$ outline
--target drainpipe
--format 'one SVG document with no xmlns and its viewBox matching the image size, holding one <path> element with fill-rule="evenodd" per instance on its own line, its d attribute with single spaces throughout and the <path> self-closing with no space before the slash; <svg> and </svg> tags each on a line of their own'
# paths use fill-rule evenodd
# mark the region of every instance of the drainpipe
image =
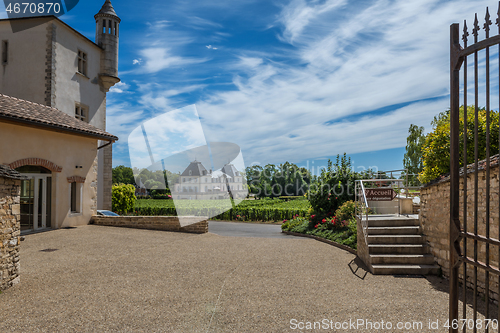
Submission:
<svg viewBox="0 0 500 333">
<path fill-rule="evenodd" d="M 108 146 L 112 144 L 114 142 L 112 141 L 107 141 L 109 142 L 97 148 L 97 150 L 99 150 Z"/>
</svg>

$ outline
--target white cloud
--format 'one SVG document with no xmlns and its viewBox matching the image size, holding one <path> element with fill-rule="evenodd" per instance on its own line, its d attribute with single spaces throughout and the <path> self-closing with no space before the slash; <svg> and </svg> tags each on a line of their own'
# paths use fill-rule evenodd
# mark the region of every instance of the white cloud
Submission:
<svg viewBox="0 0 500 333">
<path fill-rule="evenodd" d="M 207 45 L 206 48 L 209 49 L 217 50 L 219 48 L 215 47 L 211 46 L 213 45 Z"/>
<path fill-rule="evenodd" d="M 448 108 L 448 98 L 416 103 L 387 114 L 372 114 L 356 118 L 356 115 L 391 105 L 447 95 L 449 80 L 449 24 L 487 6 L 485 2 L 472 4 L 464 1 L 459 4 L 429 0 L 414 2 L 399 1 L 393 2 L 380 0 L 365 8 L 350 7 L 351 14 L 342 13 L 343 19 L 335 21 L 331 18 L 348 4 L 342 1 L 313 2 L 293 1 L 282 10 L 281 21 L 284 25 L 282 39 L 296 46 L 295 58 L 302 66 L 290 65 L 260 58 L 240 57 L 240 69 L 246 76 L 235 75 L 233 82 L 238 90 L 219 92 L 197 104 L 210 140 L 229 139 L 241 146 L 250 161 L 269 161 L 300 160 L 345 152 L 357 153 L 405 146 L 408 127 L 412 123 L 428 126 L 434 115 Z M 333 120 L 333 124 L 328 127 L 325 123 Z M 289 134 L 298 135 L 290 139 Z"/>
<path fill-rule="evenodd" d="M 241 146 L 246 162 L 270 162 L 297 161 L 346 152 L 351 154 L 405 146 L 408 127 L 412 123 L 428 128 L 433 116 L 448 108 L 449 100 L 441 97 L 448 95 L 449 75 L 449 24 L 466 19 L 471 22 L 475 11 L 483 11 L 488 4 L 483 0 L 471 2 L 464 0 L 445 2 L 436 0 L 402 1 L 377 0 L 361 3 L 338 0 L 312 1 L 294 0 L 283 7 L 276 20 L 265 25 L 281 25 L 280 41 L 287 43 L 286 47 L 257 48 L 253 43 L 246 49 L 232 49 L 234 56 L 223 63 L 221 72 L 232 75 L 231 89 L 205 89 L 212 94 L 204 97 L 196 104 L 208 141 L 231 141 Z M 139 52 L 145 63 L 141 68 L 148 73 L 200 63 L 208 59 L 183 57 L 178 50 L 179 45 L 192 44 L 193 36 L 178 35 L 171 50 L 157 45 Z M 189 81 L 174 88 L 168 88 L 154 81 L 139 85 L 140 103 L 144 109 L 171 110 L 182 101 L 182 94 L 204 88 Z M 417 102 L 388 113 L 368 112 L 388 106 L 431 98 L 436 99 Z M 492 63 L 492 72 L 498 69 L 498 64 Z"/>
<path fill-rule="evenodd" d="M 122 93 L 126 91 L 129 87 L 130 86 L 122 81 L 120 81 L 111 88 L 109 92 L 112 93 Z"/>
<path fill-rule="evenodd" d="M 133 61 L 133 65 L 138 65 L 136 64 L 140 65 L 142 63 L 142 59 L 134 59 Z"/>
<path fill-rule="evenodd" d="M 153 73 L 161 71 L 165 69 L 174 67 L 187 65 L 192 64 L 205 62 L 207 59 L 194 58 L 190 58 L 173 55 L 171 54 L 170 49 L 163 47 L 157 47 L 153 48 L 148 48 L 141 51 L 140 53 L 145 60 L 145 63 L 143 67 L 145 73 Z"/>
</svg>

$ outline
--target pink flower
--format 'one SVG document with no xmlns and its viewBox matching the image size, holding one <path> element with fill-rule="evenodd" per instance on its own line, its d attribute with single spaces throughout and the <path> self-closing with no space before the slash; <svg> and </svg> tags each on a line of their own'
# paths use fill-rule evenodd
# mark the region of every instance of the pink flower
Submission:
<svg viewBox="0 0 500 333">
<path fill-rule="evenodd" d="M 315 218 L 315 215 L 311 215 L 311 218 Z"/>
<path fill-rule="evenodd" d="M 325 223 L 326 221 L 326 219 L 323 219 L 322 222 Z"/>
<path fill-rule="evenodd" d="M 318 228 L 319 224 L 317 224 L 316 223 L 315 228 Z"/>
</svg>

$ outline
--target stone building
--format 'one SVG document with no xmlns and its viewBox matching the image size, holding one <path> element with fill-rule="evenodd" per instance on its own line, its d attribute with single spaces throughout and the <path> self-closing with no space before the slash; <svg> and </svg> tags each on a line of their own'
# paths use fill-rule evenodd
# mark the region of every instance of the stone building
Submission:
<svg viewBox="0 0 500 333">
<path fill-rule="evenodd" d="M 10 143 L 0 146 L 0 164 L 8 165 L 28 177 L 21 185 L 21 230 L 31 230 L 87 224 L 97 209 L 111 209 L 112 161 L 112 145 L 118 138 L 106 132 L 106 94 L 112 86 L 120 81 L 118 77 L 118 47 L 120 18 L 116 14 L 110 1 L 106 0 L 100 11 L 94 16 L 96 23 L 96 40 L 92 41 L 59 19 L 53 16 L 20 18 L 0 20 L 0 37 L 2 52 L 2 70 L 0 74 L 0 141 Z M 16 29 L 10 27 L 15 23 Z"/>
<path fill-rule="evenodd" d="M 100 11 L 94 16 L 96 23 L 96 32 L 95 43 L 59 19 L 54 16 L 30 17 L 0 20 L 0 37 L 2 52 L 0 80 L 0 93 L 10 96 L 55 108 L 67 114 L 104 131 L 106 130 L 106 94 L 112 86 L 120 81 L 118 77 L 118 44 L 121 19 L 117 15 L 110 1 L 106 0 Z M 112 145 L 108 145 L 98 152 L 98 209 L 111 209 L 112 161 Z M 0 163 L 12 163 L 13 159 L 3 155 Z M 25 155 L 26 158 L 41 157 L 36 155 Z M 105 140 L 98 145 L 107 144 Z"/>
<path fill-rule="evenodd" d="M 21 181 L 24 177 L 19 173 L 6 166 L 0 165 L 0 291 L 6 289 L 19 282 L 19 277 L 20 265 L 19 261 L 20 223 L 20 185 Z"/>
<path fill-rule="evenodd" d="M 172 194 L 175 199 L 202 200 L 227 199 L 230 195 L 234 198 L 243 198 L 247 196 L 246 181 L 243 175 L 231 164 L 224 165 L 222 169 L 218 171 L 207 170 L 201 162 L 195 160 L 189 164 L 187 168 L 182 172 L 179 178 L 179 182 L 175 185 Z"/>
</svg>

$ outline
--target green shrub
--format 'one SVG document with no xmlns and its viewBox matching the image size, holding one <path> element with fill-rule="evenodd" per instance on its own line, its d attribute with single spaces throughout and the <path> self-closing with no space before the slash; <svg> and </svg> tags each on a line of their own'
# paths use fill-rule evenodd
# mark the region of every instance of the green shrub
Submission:
<svg viewBox="0 0 500 333">
<path fill-rule="evenodd" d="M 349 221 L 355 218 L 356 210 L 355 202 L 350 200 L 343 203 L 335 213 L 335 215 L 339 221 Z"/>
<path fill-rule="evenodd" d="M 136 200 L 135 191 L 135 187 L 132 185 L 118 184 L 120 185 L 112 185 L 112 211 L 124 214 L 123 213 L 131 212 L 134 209 Z"/>
<path fill-rule="evenodd" d="M 426 183 L 450 171 L 450 115 L 449 110 L 438 115 L 433 122 L 433 131 L 426 136 L 422 149 L 423 170 L 419 175 L 420 182 Z M 475 108 L 472 106 L 467 106 L 467 160 L 466 164 L 474 163 L 474 136 Z M 482 161 L 486 156 L 486 112 L 485 108 L 478 109 L 478 159 Z M 490 157 L 498 152 L 499 122 L 499 115 L 498 111 L 490 111 Z M 461 138 L 459 139 L 460 166 L 463 166 L 463 138 L 464 116 L 464 108 L 460 106 L 459 130 Z"/>
<path fill-rule="evenodd" d="M 309 200 L 314 211 L 316 218 L 313 222 L 313 224 L 327 216 L 333 216 L 335 211 L 345 202 L 350 200 L 354 200 L 354 187 L 357 177 L 356 173 L 352 170 L 351 159 L 344 154 L 343 156 L 338 155 L 335 165 L 329 159 L 327 169 L 323 169 L 319 177 L 317 186 L 311 186 L 309 193 Z"/>
</svg>

